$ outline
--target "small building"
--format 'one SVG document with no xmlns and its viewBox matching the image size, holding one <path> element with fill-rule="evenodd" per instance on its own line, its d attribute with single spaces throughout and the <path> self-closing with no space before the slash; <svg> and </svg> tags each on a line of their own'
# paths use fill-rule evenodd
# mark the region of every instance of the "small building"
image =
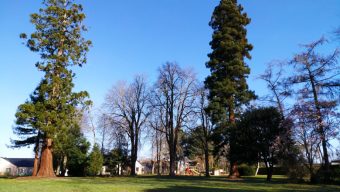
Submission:
<svg viewBox="0 0 340 192">
<path fill-rule="evenodd" d="M 143 175 L 144 173 L 144 166 L 138 161 L 136 161 L 136 164 L 135 171 L 137 175 Z"/>
<path fill-rule="evenodd" d="M 336 159 L 338 160 L 333 160 L 331 163 L 331 165 L 340 165 L 340 159 Z"/>
<path fill-rule="evenodd" d="M 25 176 L 32 175 L 33 170 L 34 160 L 33 158 L 4 158 L 0 157 L 0 176 Z"/>
</svg>

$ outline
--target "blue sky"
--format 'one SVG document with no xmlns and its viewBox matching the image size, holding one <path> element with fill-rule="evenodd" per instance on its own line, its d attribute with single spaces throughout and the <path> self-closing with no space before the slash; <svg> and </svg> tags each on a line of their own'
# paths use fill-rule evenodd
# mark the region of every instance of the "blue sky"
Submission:
<svg viewBox="0 0 340 192">
<path fill-rule="evenodd" d="M 218 0 L 105 0 L 92 1 L 88 0 L 79 0 L 77 2 L 82 3 L 87 17 L 86 21 L 89 31 L 85 36 L 93 41 L 93 45 L 88 56 L 88 64 L 80 69 L 75 69 L 77 76 L 75 82 L 77 90 L 87 90 L 90 94 L 95 106 L 100 107 L 109 88 L 119 80 L 131 80 L 135 74 L 143 74 L 148 76 L 151 83 L 157 76 L 157 68 L 167 61 L 177 61 L 181 66 L 194 68 L 199 79 L 203 80 L 209 73 L 204 64 L 208 60 L 207 55 L 210 51 L 209 43 L 212 31 L 208 25 L 214 7 L 218 4 Z M 248 40 L 254 45 L 254 49 L 251 53 L 253 60 L 247 61 L 252 70 L 249 79 L 249 87 L 259 95 L 267 93 L 264 84 L 254 78 L 263 72 L 267 63 L 275 59 L 287 59 L 300 50 L 299 44 L 307 43 L 317 39 L 323 35 L 330 37 L 333 30 L 340 26 L 340 0 L 284 0 L 279 1 L 261 0 L 240 0 L 252 22 L 248 27 Z M 32 149 L 11 150 L 6 147 L 9 142 L 9 138 L 13 137 L 12 130 L 14 115 L 18 105 L 24 102 L 40 80 L 42 73 L 38 72 L 34 65 L 39 59 L 38 55 L 29 51 L 18 37 L 21 32 L 31 33 L 33 28 L 29 21 L 29 14 L 36 12 L 41 5 L 38 0 L 0 0 L 0 92 L 0 156 L 13 157 L 32 157 Z"/>
</svg>

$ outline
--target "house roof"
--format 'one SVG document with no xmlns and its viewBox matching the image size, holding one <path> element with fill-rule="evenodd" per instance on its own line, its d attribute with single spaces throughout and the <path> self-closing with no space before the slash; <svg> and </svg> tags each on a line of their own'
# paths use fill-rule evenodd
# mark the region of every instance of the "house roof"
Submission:
<svg viewBox="0 0 340 192">
<path fill-rule="evenodd" d="M 34 165 L 34 158 L 2 158 L 8 161 L 14 165 L 18 167 L 33 167 Z"/>
</svg>

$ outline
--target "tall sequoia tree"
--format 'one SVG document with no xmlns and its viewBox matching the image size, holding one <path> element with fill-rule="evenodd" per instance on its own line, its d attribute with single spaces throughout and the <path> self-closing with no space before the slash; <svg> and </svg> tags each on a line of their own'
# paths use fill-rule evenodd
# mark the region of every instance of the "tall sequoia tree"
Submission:
<svg viewBox="0 0 340 192">
<path fill-rule="evenodd" d="M 52 153 L 53 147 L 53 141 L 57 135 L 63 135 L 61 133 L 74 126 L 76 117 L 78 112 L 77 107 L 81 104 L 89 104 L 84 99 L 88 96 L 88 92 L 83 92 L 75 93 L 71 91 L 74 86 L 72 80 L 75 75 L 70 68 L 72 66 L 81 66 L 86 63 L 86 54 L 91 43 L 82 37 L 82 32 L 86 31 L 86 27 L 81 23 L 85 18 L 81 5 L 74 4 L 72 0 L 44 0 L 42 4 L 46 7 L 40 9 L 38 13 L 31 14 L 31 22 L 35 27 L 35 31 L 29 36 L 21 33 L 20 37 L 27 40 L 26 46 L 32 51 L 39 53 L 41 57 L 40 61 L 35 64 L 38 70 L 44 73 L 43 78 L 33 94 L 39 97 L 39 99 L 31 99 L 24 104 L 19 106 L 17 117 L 23 119 L 27 118 L 27 122 L 26 127 L 40 133 L 40 137 L 42 141 L 39 169 L 36 176 L 51 177 L 55 176 L 53 169 L 53 157 Z M 19 138 L 21 132 L 19 130 Z"/>
<path fill-rule="evenodd" d="M 210 44 L 212 51 L 209 55 L 210 60 L 206 63 L 206 67 L 210 69 L 211 74 L 205 79 L 205 86 L 210 90 L 209 99 L 210 103 L 208 109 L 216 126 L 220 129 L 231 129 L 235 128 L 235 115 L 240 107 L 244 104 L 248 103 L 251 99 L 256 98 L 254 92 L 250 91 L 247 84 L 246 79 L 250 72 L 248 65 L 244 61 L 245 58 L 250 59 L 251 57 L 249 53 L 252 49 L 252 45 L 248 43 L 246 36 L 247 32 L 245 27 L 250 23 L 250 20 L 243 11 L 243 7 L 237 3 L 237 0 L 221 0 L 219 5 L 215 9 L 209 24 L 213 30 L 212 40 Z M 236 162 L 238 158 L 233 155 L 233 149 L 230 145 L 229 157 L 230 163 L 231 163 L 230 176 L 238 176 L 237 166 Z M 227 136 L 229 144 L 232 144 L 232 138 Z"/>
</svg>

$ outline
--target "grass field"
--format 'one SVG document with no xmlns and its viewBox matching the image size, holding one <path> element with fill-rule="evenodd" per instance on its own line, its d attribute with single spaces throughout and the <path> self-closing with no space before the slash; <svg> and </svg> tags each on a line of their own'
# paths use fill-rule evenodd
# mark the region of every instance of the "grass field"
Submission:
<svg viewBox="0 0 340 192">
<path fill-rule="evenodd" d="M 309 191 L 313 192 L 322 191 L 340 191 L 340 186 L 332 185 L 320 185 L 298 184 L 292 184 L 282 177 L 274 177 L 273 182 L 269 183 L 266 182 L 263 177 L 248 177 L 238 181 L 229 181 L 225 178 L 221 177 L 212 177 L 207 179 L 203 177 L 178 177 L 174 178 L 164 177 L 157 177 L 147 176 L 145 177 L 125 177 L 103 178 L 66 178 L 44 179 L 21 178 L 15 179 L 0 179 L 0 192 L 82 192 L 156 192 L 160 191 L 169 192 L 211 192 L 234 191 L 302 191 Z"/>
</svg>

